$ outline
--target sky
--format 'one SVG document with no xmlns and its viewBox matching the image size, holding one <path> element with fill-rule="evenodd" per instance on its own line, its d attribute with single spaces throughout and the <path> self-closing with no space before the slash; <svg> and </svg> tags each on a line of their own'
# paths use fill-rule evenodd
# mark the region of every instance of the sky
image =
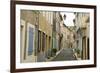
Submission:
<svg viewBox="0 0 100 73">
<path fill-rule="evenodd" d="M 75 16 L 73 12 L 61 12 L 61 14 L 63 17 L 65 13 L 66 17 L 65 21 L 64 19 L 64 24 L 67 26 L 74 26 L 73 19 L 75 19 Z"/>
</svg>

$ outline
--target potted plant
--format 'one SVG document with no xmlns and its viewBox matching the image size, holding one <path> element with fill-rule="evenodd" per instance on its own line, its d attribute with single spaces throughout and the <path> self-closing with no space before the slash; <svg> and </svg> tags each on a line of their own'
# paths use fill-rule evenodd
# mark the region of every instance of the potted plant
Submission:
<svg viewBox="0 0 100 73">
<path fill-rule="evenodd" d="M 77 52 L 77 57 L 80 58 L 80 49 L 76 48 L 78 49 L 75 49 L 76 54 Z"/>
<path fill-rule="evenodd" d="M 51 50 L 52 56 L 55 56 L 57 51 L 57 50 L 58 49 L 54 48 Z"/>
</svg>

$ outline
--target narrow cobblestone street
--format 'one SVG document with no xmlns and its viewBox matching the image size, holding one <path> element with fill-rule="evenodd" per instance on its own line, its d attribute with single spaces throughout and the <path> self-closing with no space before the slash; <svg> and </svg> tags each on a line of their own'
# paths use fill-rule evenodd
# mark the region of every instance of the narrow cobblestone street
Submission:
<svg viewBox="0 0 100 73">
<path fill-rule="evenodd" d="M 39 62 L 56 61 L 66 61 L 82 59 L 89 59 L 89 43 L 90 39 L 89 37 L 90 23 L 89 19 L 90 19 L 89 13 L 72 12 L 54 11 L 50 11 L 32 10 L 21 10 L 21 20 L 20 25 L 21 23 L 20 29 L 21 35 L 20 39 L 21 37 L 21 61 L 23 62 L 27 60 L 29 62 Z M 30 20 L 29 18 L 30 16 Z"/>
<path fill-rule="evenodd" d="M 74 54 L 72 49 L 64 49 L 51 61 L 61 61 L 72 60 L 76 60 L 76 59 L 73 54 Z"/>
</svg>

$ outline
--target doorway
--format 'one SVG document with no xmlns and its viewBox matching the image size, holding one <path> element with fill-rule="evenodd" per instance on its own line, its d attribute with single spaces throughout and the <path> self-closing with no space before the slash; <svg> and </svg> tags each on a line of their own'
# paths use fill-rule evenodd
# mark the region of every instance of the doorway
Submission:
<svg viewBox="0 0 100 73">
<path fill-rule="evenodd" d="M 35 26 L 33 24 L 27 23 L 27 32 L 26 30 L 27 34 L 26 45 L 26 54 L 25 57 L 26 55 L 25 62 L 35 62 L 36 61 L 35 50 Z"/>
<path fill-rule="evenodd" d="M 85 35 L 82 39 L 82 59 L 86 59 L 86 37 Z"/>
</svg>

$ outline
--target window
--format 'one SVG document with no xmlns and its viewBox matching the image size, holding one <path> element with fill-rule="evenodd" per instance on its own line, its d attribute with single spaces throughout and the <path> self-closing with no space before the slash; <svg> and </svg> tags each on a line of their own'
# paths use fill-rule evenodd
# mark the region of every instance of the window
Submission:
<svg viewBox="0 0 100 73">
<path fill-rule="evenodd" d="M 77 40 L 77 48 L 80 48 L 78 47 L 79 45 L 79 40 Z"/>
<path fill-rule="evenodd" d="M 42 51 L 41 50 L 41 31 L 38 30 L 38 52 Z"/>
<path fill-rule="evenodd" d="M 42 36 L 42 51 L 44 51 L 45 47 L 45 33 L 43 33 Z"/>
<path fill-rule="evenodd" d="M 49 35 L 49 50 L 51 47 L 51 37 Z"/>
<path fill-rule="evenodd" d="M 27 32 L 29 32 L 29 36 L 28 45 L 28 55 L 32 55 L 33 51 L 33 45 L 34 47 L 33 40 L 34 37 L 33 34 L 34 36 L 33 29 L 32 27 L 29 27 L 29 31 Z"/>
<path fill-rule="evenodd" d="M 26 49 L 27 47 L 26 53 L 27 51 L 27 57 L 33 55 L 35 50 L 35 26 L 32 24 L 28 23 L 27 26 L 27 46 Z"/>
</svg>

